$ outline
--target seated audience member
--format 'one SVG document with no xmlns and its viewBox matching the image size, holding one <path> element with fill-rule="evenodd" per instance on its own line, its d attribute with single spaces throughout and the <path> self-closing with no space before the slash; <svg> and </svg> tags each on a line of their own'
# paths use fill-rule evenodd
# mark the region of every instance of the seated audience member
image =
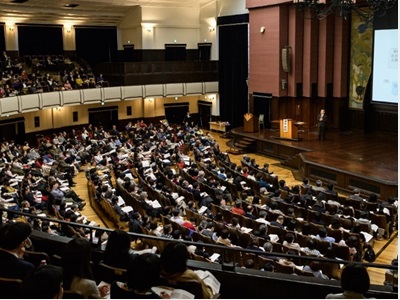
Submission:
<svg viewBox="0 0 400 300">
<path fill-rule="evenodd" d="M 42 265 L 37 268 L 32 270 L 23 280 L 20 289 L 20 295 L 22 299 L 62 299 L 63 293 L 63 273 L 62 268 L 56 266 L 50 265 Z"/>
<path fill-rule="evenodd" d="M 320 256 L 322 256 L 321 255 L 320 251 L 316 249 L 317 244 L 315 239 L 311 238 L 308 238 L 307 241 L 307 246 L 303 248 L 302 247 L 302 252 L 303 251 L 311 255 Z"/>
<path fill-rule="evenodd" d="M 65 245 L 62 255 L 62 265 L 64 272 L 64 289 L 82 294 L 83 298 L 96 298 L 96 299 L 105 297 L 109 293 L 109 288 L 105 286 L 98 288 L 94 279 L 90 265 L 91 255 L 91 245 L 89 241 L 81 238 L 74 238 Z"/>
<path fill-rule="evenodd" d="M 335 239 L 333 237 L 327 236 L 327 232 L 325 228 L 323 227 L 318 229 L 318 234 L 314 237 L 317 239 L 328 241 L 331 244 L 335 242 Z"/>
<path fill-rule="evenodd" d="M 0 229 L 0 277 L 8 278 L 23 279 L 30 271 L 34 269 L 34 265 L 24 260 L 23 257 L 26 246 L 28 249 L 31 245 L 30 237 L 32 230 L 29 224 L 20 222 L 15 223 L 10 223 L 3 225 Z"/>
<path fill-rule="evenodd" d="M 365 298 L 364 294 L 369 290 L 370 286 L 370 278 L 368 273 L 365 267 L 361 265 L 353 264 L 355 263 L 351 263 L 345 266 L 342 272 L 340 281 L 343 292 L 336 294 L 328 294 L 325 299 L 339 299 L 350 298 L 354 299 L 359 298 Z"/>
<path fill-rule="evenodd" d="M 159 285 L 161 268 L 159 256 L 151 253 L 146 253 L 141 255 L 134 255 L 133 259 L 129 262 L 127 270 L 127 282 L 123 283 L 124 282 L 114 281 L 111 285 L 110 295 L 112 299 L 150 299 L 161 298 L 150 289 L 153 287 Z"/>
<path fill-rule="evenodd" d="M 106 247 L 104 252 L 103 263 L 112 267 L 123 269 L 127 269 L 128 264 L 130 259 L 132 258 L 130 254 L 130 247 L 131 241 L 130 237 L 127 232 L 117 229 L 110 233 L 107 242 Z"/>
<path fill-rule="evenodd" d="M 314 277 L 325 279 L 330 279 L 327 275 L 323 274 L 319 266 L 319 263 L 317 262 L 311 261 L 309 265 L 305 265 L 303 268 L 303 271 L 309 272 L 313 273 Z"/>
<path fill-rule="evenodd" d="M 285 246 L 293 249 L 300 250 L 301 248 L 299 244 L 294 242 L 294 235 L 291 233 L 287 233 L 285 236 L 283 243 L 283 246 Z"/>
<path fill-rule="evenodd" d="M 196 281 L 201 285 L 203 297 L 205 299 L 209 299 L 213 297 L 213 293 L 210 287 L 206 285 L 204 281 L 193 271 L 187 267 L 187 261 L 189 257 L 189 253 L 185 244 L 178 242 L 173 242 L 166 245 L 161 255 L 161 278 L 167 281 L 181 282 Z M 189 289 L 188 292 L 192 292 Z"/>
</svg>

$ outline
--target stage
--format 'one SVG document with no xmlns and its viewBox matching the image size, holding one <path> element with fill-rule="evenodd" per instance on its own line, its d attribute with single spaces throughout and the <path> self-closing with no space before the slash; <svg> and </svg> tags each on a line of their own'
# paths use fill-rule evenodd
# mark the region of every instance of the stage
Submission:
<svg viewBox="0 0 400 300">
<path fill-rule="evenodd" d="M 307 131 L 297 140 L 291 140 L 279 139 L 279 130 L 267 129 L 252 133 L 244 132 L 243 126 L 230 130 L 236 141 L 243 137 L 254 139 L 256 143 L 256 152 L 280 159 L 283 165 L 287 165 L 294 168 L 298 168 L 302 171 L 304 176 L 314 180 L 321 179 L 324 183 L 333 182 L 337 188 L 350 192 L 355 188 L 359 188 L 363 194 L 377 193 L 384 201 L 390 196 L 398 196 L 398 138 L 397 134 L 355 132 L 351 131 L 341 131 L 333 129 L 326 130 L 326 141 L 319 141 L 317 137 L 317 131 Z"/>
</svg>

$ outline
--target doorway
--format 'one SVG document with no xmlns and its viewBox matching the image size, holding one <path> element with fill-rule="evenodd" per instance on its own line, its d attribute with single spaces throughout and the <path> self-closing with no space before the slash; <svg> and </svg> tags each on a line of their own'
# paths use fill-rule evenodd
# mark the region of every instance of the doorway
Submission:
<svg viewBox="0 0 400 300">
<path fill-rule="evenodd" d="M 209 130 L 209 123 L 211 120 L 211 113 L 212 103 L 205 101 L 200 100 L 198 101 L 199 121 L 199 127 L 202 128 Z"/>
<path fill-rule="evenodd" d="M 168 121 L 169 124 L 182 124 L 186 121 L 190 121 L 186 119 L 189 111 L 189 104 L 188 102 L 184 102 L 182 103 L 164 104 L 165 112 L 165 117 Z"/>
<path fill-rule="evenodd" d="M 89 124 L 91 124 L 94 126 L 98 127 L 102 126 L 106 131 L 111 130 L 113 125 L 116 125 L 118 129 L 118 107 L 116 106 L 109 106 L 111 107 L 97 108 L 93 108 L 88 110 L 89 116 Z"/>
<path fill-rule="evenodd" d="M 264 114 L 264 124 L 265 128 L 271 128 L 271 116 L 270 109 L 272 97 L 272 94 L 260 93 L 253 92 L 253 100 L 254 110 L 253 108 L 254 113 L 257 117 L 261 114 Z"/>
</svg>

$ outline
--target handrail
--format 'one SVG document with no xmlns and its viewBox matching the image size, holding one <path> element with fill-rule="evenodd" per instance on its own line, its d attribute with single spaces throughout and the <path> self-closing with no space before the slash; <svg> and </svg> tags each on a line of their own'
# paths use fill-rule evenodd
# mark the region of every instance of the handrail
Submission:
<svg viewBox="0 0 400 300">
<path fill-rule="evenodd" d="M 249 249 L 230 247 L 225 246 L 216 244 L 208 244 L 203 242 L 199 243 L 199 242 L 179 240 L 179 241 L 186 245 L 191 245 L 210 248 L 218 249 L 226 251 L 252 253 L 257 255 L 281 257 L 290 258 L 295 258 L 299 259 L 299 256 L 302 260 L 324 262 L 339 264 L 345 264 L 352 263 L 362 265 L 366 267 L 371 267 L 376 268 L 397 270 L 397 266 L 390 265 L 384 264 L 368 263 L 352 261 L 332 259 L 326 258 L 302 256 L 273 252 L 264 252 L 262 253 L 258 251 Z M 104 228 L 93 226 L 72 222 L 46 217 L 39 216 L 27 213 L 10 210 L 4 208 L 0 208 L 0 212 L 8 212 L 14 214 L 21 215 L 27 217 L 39 219 L 43 221 L 49 221 L 62 224 L 66 224 L 75 227 L 81 227 L 89 229 L 92 233 L 93 230 L 101 230 L 110 233 L 115 229 Z M 136 238 L 155 240 L 166 242 L 177 241 L 166 238 L 149 235 L 128 232 L 129 235 Z"/>
</svg>

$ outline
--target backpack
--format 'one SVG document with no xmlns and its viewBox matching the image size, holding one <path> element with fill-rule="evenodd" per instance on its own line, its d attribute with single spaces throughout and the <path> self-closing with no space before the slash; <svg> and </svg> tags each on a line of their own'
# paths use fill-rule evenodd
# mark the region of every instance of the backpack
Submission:
<svg viewBox="0 0 400 300">
<path fill-rule="evenodd" d="M 376 257 L 376 255 L 373 249 L 371 247 L 370 249 L 366 250 L 364 254 L 364 260 L 365 260 L 371 263 L 375 261 Z"/>
</svg>

